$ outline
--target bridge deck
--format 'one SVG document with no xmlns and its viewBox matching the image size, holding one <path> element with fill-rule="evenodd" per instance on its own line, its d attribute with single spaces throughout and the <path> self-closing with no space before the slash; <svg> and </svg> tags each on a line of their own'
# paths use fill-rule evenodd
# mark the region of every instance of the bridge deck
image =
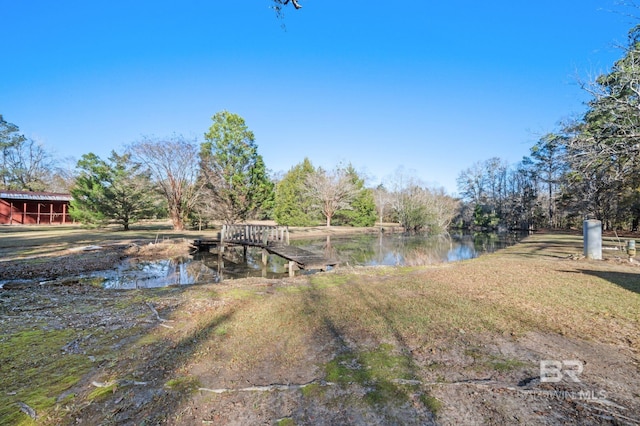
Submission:
<svg viewBox="0 0 640 426">
<path fill-rule="evenodd" d="M 334 266 L 339 263 L 332 259 L 328 259 L 323 256 L 319 255 L 295 246 L 277 244 L 275 245 L 269 245 L 264 248 L 269 252 L 277 255 L 289 261 L 293 261 L 302 269 L 317 269 L 326 270 L 328 266 Z"/>
<path fill-rule="evenodd" d="M 325 270 L 330 266 L 336 266 L 339 262 L 303 249 L 299 247 L 270 242 L 266 244 L 253 241 L 236 239 L 232 241 L 224 241 L 224 246 L 237 245 L 245 247 L 254 247 L 261 248 L 272 254 L 279 256 L 291 262 L 296 263 L 299 268 L 307 270 L 316 269 Z M 220 247 L 223 243 L 218 239 L 201 239 L 193 241 L 193 246 L 200 251 L 207 251 L 213 247 Z"/>
</svg>

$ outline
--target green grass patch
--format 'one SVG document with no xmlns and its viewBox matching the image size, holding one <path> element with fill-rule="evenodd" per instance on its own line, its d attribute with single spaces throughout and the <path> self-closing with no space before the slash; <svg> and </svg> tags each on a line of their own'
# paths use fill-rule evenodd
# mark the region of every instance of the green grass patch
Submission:
<svg viewBox="0 0 640 426">
<path fill-rule="evenodd" d="M 223 337 L 227 335 L 229 331 L 227 326 L 225 325 L 220 325 L 214 329 L 214 333 L 216 336 Z"/>
<path fill-rule="evenodd" d="M 354 352 L 349 352 L 336 357 L 325 366 L 325 379 L 330 382 L 334 382 L 344 386 L 355 383 L 369 389 L 364 398 L 369 404 L 374 405 L 389 403 L 400 403 L 408 400 L 408 389 L 396 383 L 396 380 L 408 380 L 416 378 L 412 359 L 407 356 L 395 353 L 391 345 L 384 344 L 372 351 Z"/>
<path fill-rule="evenodd" d="M 38 413 L 46 412 L 54 406 L 58 397 L 78 382 L 82 376 L 90 370 L 92 363 L 86 355 L 78 354 L 66 354 L 61 350 L 64 346 L 78 337 L 77 331 L 66 329 L 64 330 L 28 330 L 10 334 L 0 335 L 0 388 L 4 391 L 0 392 L 0 424 L 29 424 L 30 418 L 21 412 L 17 403 L 22 402 L 33 408 Z"/>
<path fill-rule="evenodd" d="M 150 299 L 149 295 L 145 292 L 141 290 L 126 290 L 126 297 L 122 297 L 118 298 L 113 307 L 119 310 L 127 308 L 134 304 L 139 304 L 144 303 Z"/>
<path fill-rule="evenodd" d="M 159 335 L 152 332 L 148 332 L 148 333 L 139 338 L 136 342 L 136 346 L 140 347 L 142 346 L 146 346 L 155 344 L 162 340 L 160 336 Z"/>
<path fill-rule="evenodd" d="M 114 394 L 117 389 L 117 383 L 113 383 L 106 386 L 101 387 L 97 387 L 92 391 L 88 394 L 87 399 L 94 402 L 102 401 L 108 398 Z"/>
<path fill-rule="evenodd" d="M 310 278 L 310 282 L 311 286 L 315 289 L 321 289 L 339 286 L 350 282 L 351 276 L 347 274 L 342 274 L 334 273 L 332 274 L 323 274 L 315 275 Z"/>
<path fill-rule="evenodd" d="M 505 372 L 512 371 L 525 366 L 528 364 L 516 359 L 503 359 L 496 357 L 490 357 L 489 364 L 490 368 L 496 371 Z"/>
<path fill-rule="evenodd" d="M 320 397 L 325 394 L 325 390 L 323 386 L 322 386 L 318 384 L 314 383 L 305 386 L 301 388 L 301 390 L 303 397 L 311 399 L 314 398 Z"/>
<path fill-rule="evenodd" d="M 226 290 L 222 294 L 222 296 L 228 298 L 235 300 L 243 300 L 255 298 L 259 296 L 254 290 L 238 288 L 234 288 Z"/>
<path fill-rule="evenodd" d="M 442 404 L 441 401 L 434 397 L 428 394 L 420 394 L 419 398 L 423 405 L 436 417 L 442 408 Z"/>
<path fill-rule="evenodd" d="M 171 390 L 183 393 L 191 393 L 195 391 L 201 387 L 201 383 L 196 377 L 190 376 L 183 376 L 181 377 L 177 377 L 169 380 L 163 385 L 167 388 Z"/>
</svg>

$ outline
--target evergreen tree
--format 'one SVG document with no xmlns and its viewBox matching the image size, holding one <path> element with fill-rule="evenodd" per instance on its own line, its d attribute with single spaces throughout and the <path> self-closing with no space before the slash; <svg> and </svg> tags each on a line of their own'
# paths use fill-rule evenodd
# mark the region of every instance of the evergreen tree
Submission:
<svg viewBox="0 0 640 426">
<path fill-rule="evenodd" d="M 71 193 L 73 197 L 70 207 L 70 214 L 74 219 L 87 224 L 96 225 L 103 225 L 111 221 L 122 225 L 124 230 L 128 230 L 130 224 L 140 219 L 148 217 L 154 212 L 156 198 L 152 186 L 149 174 L 140 170 L 141 166 L 130 161 L 129 155 L 122 155 L 112 152 L 107 163 L 92 153 L 83 155 L 77 166 L 80 171 Z"/>
<path fill-rule="evenodd" d="M 306 195 L 305 183 L 308 176 L 314 173 L 315 169 L 308 158 L 304 158 L 303 162 L 291 168 L 283 178 L 276 184 L 275 191 L 275 195 L 274 218 L 278 224 L 290 226 L 310 226 L 318 222 L 318 218 L 313 215 L 310 201 Z"/>
<path fill-rule="evenodd" d="M 335 223 L 358 227 L 367 227 L 375 225 L 377 213 L 373 191 L 365 187 L 364 179 L 360 177 L 354 167 L 350 164 L 345 170 L 346 173 L 357 192 L 352 201 L 349 209 L 336 212 L 335 219 Z"/>
<path fill-rule="evenodd" d="M 248 129 L 243 118 L 238 115 L 223 110 L 212 117 L 213 123 L 205 136 L 206 142 L 201 144 L 200 161 L 202 176 L 205 183 L 206 195 L 210 200 L 210 214 L 213 219 L 221 219 L 228 223 L 245 220 L 270 213 L 273 203 L 273 183 L 269 178 L 262 156 L 259 155 L 253 132 Z"/>
</svg>

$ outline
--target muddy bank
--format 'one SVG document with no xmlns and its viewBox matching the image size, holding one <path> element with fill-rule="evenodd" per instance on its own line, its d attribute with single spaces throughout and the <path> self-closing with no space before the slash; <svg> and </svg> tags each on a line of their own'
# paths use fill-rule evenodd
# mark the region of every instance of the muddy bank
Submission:
<svg viewBox="0 0 640 426">
<path fill-rule="evenodd" d="M 190 244 L 194 239 L 215 237 L 217 233 L 216 228 L 199 233 L 192 232 L 192 238 L 171 238 L 170 231 L 161 239 L 130 239 L 127 233 L 119 234 L 121 241 L 113 240 L 113 233 L 108 240 L 96 240 L 87 245 L 74 244 L 69 248 L 54 248 L 31 255 L 16 255 L 16 250 L 5 248 L 0 250 L 0 281 L 51 280 L 97 271 L 114 269 L 116 265 L 126 258 L 143 259 L 156 259 L 186 256 L 191 252 Z M 343 227 L 290 227 L 290 239 L 316 238 L 323 236 L 386 232 L 402 232 L 401 228 L 393 224 L 380 227 L 363 228 Z M 48 243 L 55 245 L 55 240 Z"/>
<path fill-rule="evenodd" d="M 166 240 L 156 243 L 145 241 L 99 245 L 80 246 L 44 256 L 37 256 L 22 258 L 4 259 L 0 261 L 0 281 L 15 281 L 20 284 L 26 281 L 36 281 L 53 280 L 85 274 L 90 272 L 113 269 L 126 258 L 157 259 L 188 255 L 190 251 L 190 243 L 186 240 Z M 16 284 L 6 283 L 4 288 L 8 288 Z"/>
</svg>

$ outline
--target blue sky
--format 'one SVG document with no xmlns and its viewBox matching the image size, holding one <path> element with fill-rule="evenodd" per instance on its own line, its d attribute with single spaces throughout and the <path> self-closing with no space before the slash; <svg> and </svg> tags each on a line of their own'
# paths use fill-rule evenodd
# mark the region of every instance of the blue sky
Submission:
<svg viewBox="0 0 640 426">
<path fill-rule="evenodd" d="M 578 79 L 589 80 L 606 71 L 620 55 L 628 31 L 635 23 L 613 0 L 437 1 L 394 2 L 365 0 L 301 0 L 302 10 L 287 9 L 284 20 L 277 20 L 268 0 L 229 1 L 215 0 L 150 1 L 0 0 L 0 39 L 4 41 L 0 58 L 0 114 L 62 159 L 93 152 L 104 158 L 141 137 L 179 134 L 202 141 L 216 111 L 227 110 L 241 115 L 255 134 L 260 153 L 272 172 L 285 172 L 308 156 L 314 165 L 329 169 L 350 162 L 375 185 L 401 168 L 431 185 L 443 186 L 449 193 L 456 193 L 456 176 L 475 162 L 498 156 L 511 163 L 519 161 L 542 134 L 556 130 L 558 121 L 582 113 L 588 96 L 578 85 Z"/>
</svg>

